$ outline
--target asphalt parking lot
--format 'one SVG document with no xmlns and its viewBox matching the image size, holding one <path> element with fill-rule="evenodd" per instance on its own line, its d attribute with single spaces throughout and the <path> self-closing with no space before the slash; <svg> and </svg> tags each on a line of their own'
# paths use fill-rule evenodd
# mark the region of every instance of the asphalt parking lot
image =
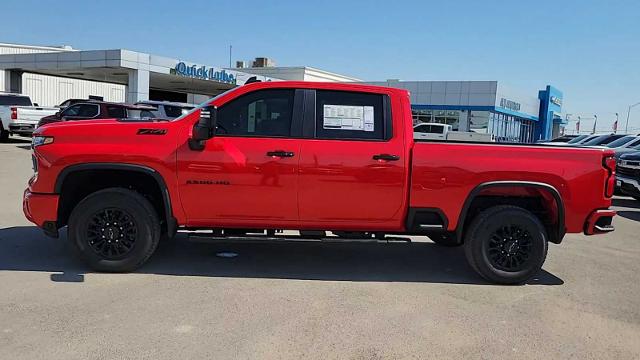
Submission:
<svg viewBox="0 0 640 360">
<path fill-rule="evenodd" d="M 72 254 L 63 231 L 61 239 L 49 239 L 24 219 L 21 209 L 22 192 L 31 174 L 29 141 L 23 139 L 0 145 L 0 359 L 182 358 L 187 359 L 311 358 L 328 359 L 445 358 L 511 358 L 640 359 L 640 203 L 629 198 L 616 198 L 615 233 L 592 237 L 568 235 L 562 245 L 551 245 L 543 273 L 525 286 L 494 286 L 479 278 L 465 262 L 461 249 L 441 248 L 424 239 L 391 243 L 191 242 L 183 238 L 161 247 L 146 266 L 133 274 L 105 274 L 89 272 Z M 226 251 L 238 253 L 236 258 L 221 258 L 215 254 Z"/>
</svg>

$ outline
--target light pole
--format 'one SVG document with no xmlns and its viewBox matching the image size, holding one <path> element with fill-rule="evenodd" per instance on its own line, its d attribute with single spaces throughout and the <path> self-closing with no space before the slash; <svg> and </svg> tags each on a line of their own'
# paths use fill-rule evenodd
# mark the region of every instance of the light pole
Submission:
<svg viewBox="0 0 640 360">
<path fill-rule="evenodd" d="M 592 134 L 595 134 L 596 133 L 597 119 L 597 115 L 594 115 L 594 122 Z"/>
<path fill-rule="evenodd" d="M 565 113 L 565 120 L 566 124 L 564 128 L 563 126 L 563 136 L 566 130 L 566 126 L 570 125 L 569 124 L 569 119 L 572 114 L 567 113 L 566 115 Z"/>
<path fill-rule="evenodd" d="M 614 134 L 618 133 L 617 132 L 619 116 L 620 115 L 616 112 L 615 114 L 616 118 L 615 124 L 613 130 L 614 130 Z"/>
<path fill-rule="evenodd" d="M 628 126 L 630 114 L 631 108 L 636 107 L 634 106 L 640 105 L 640 102 L 636 102 L 638 103 L 633 104 L 628 107 L 628 112 L 626 122 L 625 129 L 625 133 L 629 134 L 628 133 Z"/>
</svg>

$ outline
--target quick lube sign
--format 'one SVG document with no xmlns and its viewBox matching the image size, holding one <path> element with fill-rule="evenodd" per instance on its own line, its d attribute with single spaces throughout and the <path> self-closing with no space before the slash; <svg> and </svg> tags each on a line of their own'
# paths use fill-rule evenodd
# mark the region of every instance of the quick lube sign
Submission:
<svg viewBox="0 0 640 360">
<path fill-rule="evenodd" d="M 179 62 L 171 72 L 181 76 L 189 77 L 198 79 L 215 81 L 224 83 L 233 84 L 237 84 L 237 79 L 235 75 L 227 72 L 224 69 L 220 70 L 210 67 L 193 65 L 189 66 L 183 62 Z"/>
</svg>

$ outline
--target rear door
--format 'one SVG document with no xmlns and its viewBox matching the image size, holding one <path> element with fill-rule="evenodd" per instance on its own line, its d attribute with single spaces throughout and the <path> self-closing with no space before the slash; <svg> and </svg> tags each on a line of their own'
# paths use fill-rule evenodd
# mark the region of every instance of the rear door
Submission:
<svg viewBox="0 0 640 360">
<path fill-rule="evenodd" d="M 402 213 L 407 160 L 405 156 L 402 129 L 393 129 L 390 98 L 386 94 L 320 90 L 308 90 L 310 101 L 305 100 L 305 135 L 311 139 L 302 139 L 299 176 L 299 209 L 300 219 L 304 227 L 323 226 L 332 226 L 336 229 L 376 229 L 376 225 L 384 228 L 386 224 L 399 221 Z"/>
</svg>

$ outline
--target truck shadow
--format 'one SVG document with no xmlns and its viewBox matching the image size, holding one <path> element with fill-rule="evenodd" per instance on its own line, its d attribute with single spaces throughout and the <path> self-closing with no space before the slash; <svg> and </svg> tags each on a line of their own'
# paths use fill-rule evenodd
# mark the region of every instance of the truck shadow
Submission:
<svg viewBox="0 0 640 360">
<path fill-rule="evenodd" d="M 461 248 L 443 248 L 429 242 L 411 243 L 335 243 L 276 241 L 232 241 L 190 242 L 180 235 L 175 241 L 161 245 L 149 262 L 137 272 L 142 273 L 181 276 L 287 279 L 296 279 L 326 281 L 399 282 L 413 282 L 491 285 L 478 276 L 468 265 Z M 52 281 L 67 282 L 84 282 L 84 274 L 91 272 L 75 258 L 63 232 L 60 239 L 48 239 L 36 227 L 14 227 L 0 230 L 0 270 L 53 272 L 50 277 Z M 563 285 L 563 280 L 544 270 L 536 277 L 527 283 L 531 285 Z M 228 258 L 215 255 L 223 252 L 234 253 L 239 256 Z"/>
<path fill-rule="evenodd" d="M 616 209 L 617 215 L 627 219 L 636 221 L 640 221 L 640 202 L 634 199 L 628 198 L 613 198 L 612 205 L 624 209 Z"/>
<path fill-rule="evenodd" d="M 640 201 L 630 198 L 621 198 L 617 197 L 612 200 L 612 205 L 618 207 L 622 207 L 636 209 L 640 209 Z"/>
</svg>

